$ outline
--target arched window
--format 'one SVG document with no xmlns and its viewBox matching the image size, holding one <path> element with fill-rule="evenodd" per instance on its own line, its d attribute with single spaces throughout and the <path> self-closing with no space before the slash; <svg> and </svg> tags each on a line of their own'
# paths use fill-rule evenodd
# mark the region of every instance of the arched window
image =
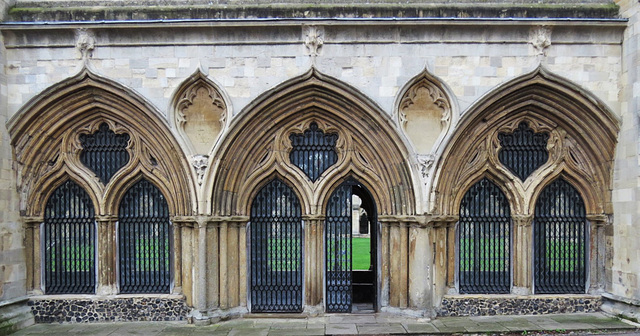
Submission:
<svg viewBox="0 0 640 336">
<path fill-rule="evenodd" d="M 95 217 L 93 204 L 88 194 L 82 188 L 72 181 L 68 180 L 54 191 L 49 198 L 45 208 L 44 221 L 44 256 L 45 290 L 46 294 L 90 294 L 95 292 L 96 275 L 95 268 L 95 248 L 96 244 L 95 231 Z"/>
<path fill-rule="evenodd" d="M 119 280 L 121 293 L 168 293 L 170 289 L 170 230 L 169 211 L 165 198 L 158 188 L 146 179 L 142 179 L 129 188 L 120 203 L 119 210 L 118 238 L 119 242 Z"/>
<path fill-rule="evenodd" d="M 535 293 L 586 293 L 586 273 L 587 263 L 586 259 L 587 241 L 587 231 L 585 206 L 582 198 L 576 189 L 562 178 L 558 178 L 542 190 L 535 207 L 534 228 L 534 267 Z"/>
<path fill-rule="evenodd" d="M 469 189 L 463 198 L 460 207 L 459 230 L 458 234 L 459 254 L 459 290 L 461 294 L 476 293 L 509 293 L 511 285 L 510 277 L 511 261 L 511 227 L 509 202 L 503 192 L 492 182 L 485 177 Z"/>
<path fill-rule="evenodd" d="M 302 254 L 303 248 L 303 234 L 300 202 L 293 190 L 280 180 L 276 178 L 263 187 L 254 198 L 251 208 L 250 224 L 251 276 L 251 312 L 302 312 L 303 264 Z"/>
</svg>

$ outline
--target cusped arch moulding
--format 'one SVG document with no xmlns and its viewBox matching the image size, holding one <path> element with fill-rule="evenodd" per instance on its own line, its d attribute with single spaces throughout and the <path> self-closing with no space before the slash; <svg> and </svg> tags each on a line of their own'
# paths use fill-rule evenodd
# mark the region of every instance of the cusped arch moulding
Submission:
<svg viewBox="0 0 640 336">
<path fill-rule="evenodd" d="M 16 156 L 18 175 L 17 187 L 20 193 L 21 209 L 26 216 L 36 217 L 41 215 L 48 196 L 57 185 L 56 179 L 67 175 L 97 198 L 97 213 L 104 215 L 115 214 L 120 193 L 130 181 L 145 176 L 158 185 L 167 199 L 171 214 L 180 216 L 191 215 L 195 200 L 195 188 L 189 173 L 189 163 L 178 149 L 179 145 L 172 133 L 166 120 L 154 106 L 134 91 L 114 81 L 96 74 L 84 67 L 78 74 L 48 88 L 30 101 L 9 121 L 8 126 Z M 108 181 L 102 182 L 95 172 L 81 162 L 80 157 L 83 147 L 79 136 L 95 133 L 104 123 L 116 134 L 126 134 L 130 136 L 126 150 L 130 158 Z"/>
<path fill-rule="evenodd" d="M 169 120 L 186 147 L 186 151 L 189 156 L 209 155 L 218 140 L 227 127 L 231 113 L 230 103 L 221 88 L 208 77 L 202 69 L 198 68 L 192 75 L 183 81 L 174 94 L 169 109 L 170 113 Z"/>
<path fill-rule="evenodd" d="M 433 192 L 437 196 L 435 207 L 441 215 L 458 215 L 461 198 L 471 185 L 484 176 L 490 176 L 492 180 L 500 184 L 510 201 L 514 215 L 528 216 L 532 211 L 540 190 L 557 177 L 562 176 L 578 189 L 585 201 L 588 215 L 611 214 L 611 170 L 617 135 L 620 122 L 606 106 L 593 95 L 566 79 L 550 73 L 540 66 L 532 72 L 516 78 L 496 88 L 478 101 L 464 114 L 446 146 L 436 168 Z M 511 133 L 523 122 L 527 123 L 534 133 L 549 133 L 546 147 L 549 157 L 523 181 L 499 160 L 498 156 L 501 146 L 498 134 Z"/>
</svg>

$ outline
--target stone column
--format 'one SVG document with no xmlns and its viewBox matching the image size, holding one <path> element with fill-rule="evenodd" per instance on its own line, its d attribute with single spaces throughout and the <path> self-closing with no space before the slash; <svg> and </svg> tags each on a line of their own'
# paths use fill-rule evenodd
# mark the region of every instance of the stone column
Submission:
<svg viewBox="0 0 640 336">
<path fill-rule="evenodd" d="M 185 295 L 187 305 L 194 306 L 194 266 L 194 256 L 196 253 L 193 248 L 197 248 L 198 242 L 197 236 L 195 233 L 198 226 L 196 218 L 192 217 L 174 218 L 175 231 L 174 240 L 175 264 L 174 269 L 177 275 L 181 275 L 175 279 L 176 287 Z M 176 292 L 175 286 L 173 291 Z"/>
<path fill-rule="evenodd" d="M 96 216 L 97 228 L 97 261 L 98 278 L 97 295 L 110 295 L 117 294 L 116 263 L 116 253 L 117 249 L 116 242 L 116 223 L 118 218 L 114 216 L 108 216 L 101 215 Z"/>
<path fill-rule="evenodd" d="M 206 280 L 207 270 L 207 230 L 208 222 L 206 217 L 199 216 L 196 220 L 197 221 L 198 235 L 198 244 L 196 260 L 197 268 L 197 279 L 194 296 L 195 306 L 202 314 L 206 314 L 207 304 L 207 285 Z"/>
<path fill-rule="evenodd" d="M 220 296 L 219 285 L 220 287 L 219 274 L 220 265 L 219 258 L 219 234 L 218 234 L 220 223 L 210 221 L 207 231 L 206 270 L 206 280 L 208 309 L 218 308 L 220 305 Z"/>
<path fill-rule="evenodd" d="M 606 270 L 610 270 L 612 257 L 607 246 L 607 237 L 613 237 L 613 223 L 610 217 L 603 214 L 597 215 L 588 215 L 587 217 L 590 235 L 590 251 L 587 251 L 590 262 L 589 275 L 590 282 L 588 292 L 591 294 L 600 294 L 605 290 Z"/>
<path fill-rule="evenodd" d="M 389 253 L 390 247 L 390 226 L 388 222 L 381 221 L 381 234 L 380 232 L 381 241 L 380 246 L 381 250 L 380 252 L 381 256 L 380 265 L 380 303 L 381 307 L 390 306 L 390 257 Z"/>
<path fill-rule="evenodd" d="M 379 221 L 383 222 L 383 244 L 385 243 L 385 235 L 388 235 L 388 245 L 387 249 L 383 246 L 383 256 L 382 267 L 388 268 L 389 290 L 388 295 L 389 305 L 393 307 L 404 308 L 408 307 L 408 244 L 408 225 L 401 218 L 394 216 L 379 216 Z M 388 226 L 387 230 L 384 226 Z"/>
<path fill-rule="evenodd" d="M 533 214 L 527 215 L 513 215 L 514 228 L 513 239 L 513 256 L 512 260 L 513 264 L 513 286 L 512 293 L 520 295 L 528 295 L 532 293 L 533 283 L 532 284 L 533 276 L 532 272 L 533 264 L 533 229 L 532 225 L 533 221 Z"/>
<path fill-rule="evenodd" d="M 457 217 L 450 216 L 444 217 L 435 217 L 427 218 L 427 223 L 431 228 L 431 234 L 432 250 L 434 254 L 433 261 L 433 286 L 432 303 L 434 307 L 439 306 L 443 296 L 449 292 L 455 292 L 455 225 L 457 221 Z"/>
<path fill-rule="evenodd" d="M 432 273 L 433 255 L 431 237 L 431 228 L 427 226 L 425 221 L 420 222 L 409 222 L 409 242 L 408 246 L 409 260 L 409 307 L 425 310 L 431 310 L 432 302 Z"/>
<path fill-rule="evenodd" d="M 227 217 L 219 219 L 220 225 L 219 239 L 220 253 L 220 308 L 225 309 L 240 306 L 246 306 L 247 300 L 247 277 L 248 267 L 246 257 L 247 242 L 246 231 L 249 217 L 239 216 L 237 217 Z"/>
<path fill-rule="evenodd" d="M 25 252 L 26 274 L 26 287 L 27 293 L 37 295 L 43 294 L 43 290 L 41 286 L 41 251 L 40 230 L 40 226 L 44 221 L 42 217 L 23 217 L 25 229 Z"/>
<path fill-rule="evenodd" d="M 304 237 L 305 241 L 304 247 L 305 249 L 304 255 L 305 259 L 305 304 L 311 306 L 316 306 L 322 303 L 323 295 L 323 284 L 325 259 L 323 242 L 325 216 L 316 216 L 310 215 L 302 217 L 305 223 Z"/>
</svg>

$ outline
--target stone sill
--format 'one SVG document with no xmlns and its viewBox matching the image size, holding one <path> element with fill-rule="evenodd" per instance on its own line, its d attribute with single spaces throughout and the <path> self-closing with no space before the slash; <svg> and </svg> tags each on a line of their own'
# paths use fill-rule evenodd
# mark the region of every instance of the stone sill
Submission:
<svg viewBox="0 0 640 336">
<path fill-rule="evenodd" d="M 148 298 L 171 299 L 176 299 L 180 300 L 185 299 L 184 295 L 178 294 L 128 294 L 106 295 L 77 294 L 56 294 L 54 295 L 36 295 L 28 297 L 28 299 L 33 301 L 42 300 L 73 300 L 84 299 L 96 301 L 101 300 L 113 300 L 117 299 L 140 298 Z"/>
<path fill-rule="evenodd" d="M 610 293 L 604 293 L 603 292 L 602 297 L 608 300 L 625 303 L 626 304 L 634 306 L 640 307 L 640 300 L 631 298 L 624 297 Z"/>
<path fill-rule="evenodd" d="M 15 298 L 4 300 L 5 301 L 0 301 L 0 308 L 6 306 L 12 305 L 17 303 L 26 302 L 27 302 L 30 298 L 26 296 L 22 296 L 20 297 Z"/>
</svg>

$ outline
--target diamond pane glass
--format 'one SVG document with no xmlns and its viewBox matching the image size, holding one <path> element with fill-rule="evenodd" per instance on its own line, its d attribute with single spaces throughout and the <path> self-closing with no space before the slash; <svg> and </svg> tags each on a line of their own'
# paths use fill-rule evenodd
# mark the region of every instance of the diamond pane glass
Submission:
<svg viewBox="0 0 640 336">
<path fill-rule="evenodd" d="M 119 245 L 119 269 L 120 289 L 121 293 L 169 293 L 170 287 L 170 232 L 171 228 L 167 203 L 159 189 L 146 179 L 142 179 L 134 184 L 126 193 L 121 201 L 119 209 L 118 237 Z"/>
<path fill-rule="evenodd" d="M 129 162 L 130 156 L 126 149 L 130 136 L 127 134 L 116 134 L 110 130 L 108 124 L 104 123 L 99 126 L 98 131 L 92 134 L 82 134 L 79 139 L 83 147 L 80 156 L 80 161 L 97 175 L 104 184 L 108 183 L 112 176 L 125 165 Z"/>
<path fill-rule="evenodd" d="M 44 278 L 46 294 L 90 294 L 95 293 L 95 248 L 96 244 L 95 229 L 95 216 L 93 204 L 87 193 L 77 184 L 70 180 L 57 188 L 50 197 L 45 208 L 44 223 Z"/>
<path fill-rule="evenodd" d="M 461 202 L 458 237 L 459 249 L 459 289 L 461 294 L 509 293 L 511 285 L 510 278 L 511 228 L 509 203 L 505 195 L 496 185 L 485 177 L 469 189 Z"/>
<path fill-rule="evenodd" d="M 309 129 L 302 134 L 292 134 L 290 138 L 293 148 L 290 153 L 290 161 L 304 172 L 313 183 L 330 167 L 337 162 L 337 153 L 335 148 L 338 137 L 338 134 L 325 134 L 322 130 L 318 130 L 318 126 L 315 122 L 310 124 Z"/>
<path fill-rule="evenodd" d="M 544 132 L 536 133 L 529 127 L 527 122 L 521 122 L 516 130 L 511 133 L 501 133 L 498 135 L 501 145 L 498 155 L 500 162 L 523 181 L 533 172 L 548 161 L 549 155 L 547 148 L 547 142 L 549 138 L 549 134 Z"/>
<path fill-rule="evenodd" d="M 326 306 L 327 312 L 331 312 L 338 313 L 342 312 L 347 313 L 351 312 L 352 306 L 352 223 L 352 183 L 346 182 L 337 188 L 330 197 L 326 212 L 325 231 L 326 273 Z"/>
<path fill-rule="evenodd" d="M 586 293 L 587 260 L 587 227 L 585 206 L 581 196 L 573 186 L 560 177 L 554 181 L 542 191 L 536 204 L 534 222 L 534 274 L 535 292 L 546 294 Z"/>
<path fill-rule="evenodd" d="M 302 254 L 303 248 L 303 235 L 301 211 L 301 205 L 293 190 L 279 179 L 274 179 L 262 188 L 252 202 L 250 222 L 251 275 L 250 280 L 251 312 L 302 312 L 303 264 Z"/>
</svg>

